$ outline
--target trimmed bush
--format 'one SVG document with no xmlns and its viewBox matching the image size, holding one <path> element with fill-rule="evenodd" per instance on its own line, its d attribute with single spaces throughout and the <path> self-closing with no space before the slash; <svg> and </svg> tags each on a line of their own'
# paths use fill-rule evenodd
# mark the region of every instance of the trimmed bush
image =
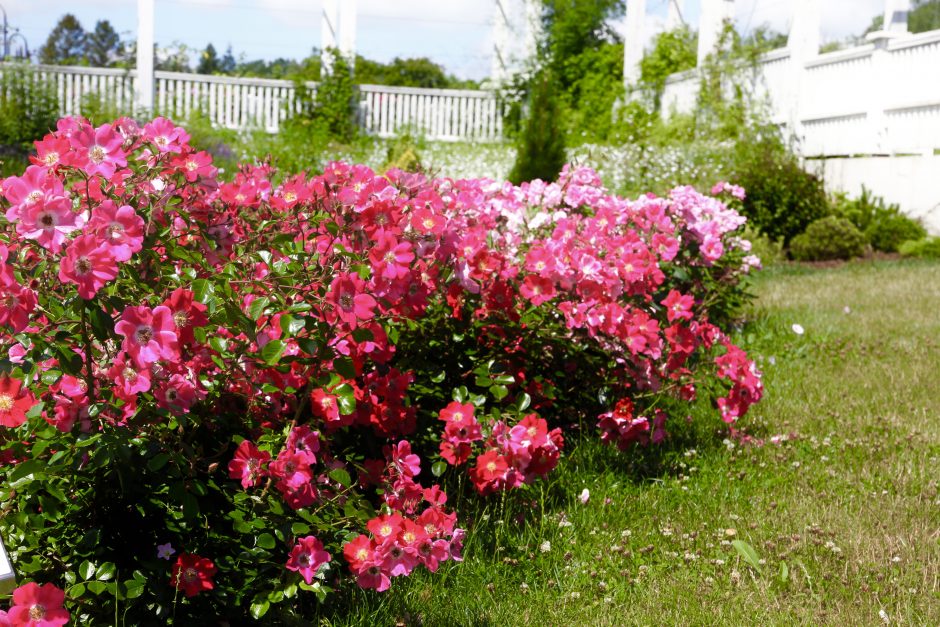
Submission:
<svg viewBox="0 0 940 627">
<path fill-rule="evenodd" d="M 793 258 L 799 261 L 818 261 L 846 259 L 863 255 L 866 249 L 867 241 L 864 234 L 847 219 L 834 216 L 829 216 L 815 221 L 808 226 L 805 232 L 794 238 L 791 244 L 790 251 Z"/>
<path fill-rule="evenodd" d="M 843 195 L 837 195 L 833 203 L 833 215 L 846 218 L 865 234 L 874 250 L 885 252 L 897 252 L 902 243 L 909 240 L 919 240 L 926 237 L 927 232 L 919 222 L 902 214 L 897 204 L 887 204 L 883 198 L 874 195 L 868 189 L 863 187 L 861 195 L 856 199 L 849 200 Z"/>
<path fill-rule="evenodd" d="M 781 241 L 786 246 L 799 234 L 805 231 L 810 223 L 829 214 L 829 205 L 822 180 L 802 169 L 796 157 L 776 137 L 767 137 L 756 143 L 741 143 L 736 160 L 736 173 L 735 182 L 747 191 L 747 196 L 743 203 L 742 213 L 748 217 L 750 224 L 772 240 Z"/>
<path fill-rule="evenodd" d="M 907 241 L 923 239 L 927 234 L 926 229 L 919 223 L 899 213 L 894 215 L 883 215 L 876 218 L 864 232 L 875 250 L 886 252 L 897 252 L 902 244 Z"/>
<path fill-rule="evenodd" d="M 918 240 L 906 241 L 899 248 L 899 252 L 906 257 L 915 257 L 935 259 L 940 259 L 940 237 L 926 237 Z"/>
</svg>

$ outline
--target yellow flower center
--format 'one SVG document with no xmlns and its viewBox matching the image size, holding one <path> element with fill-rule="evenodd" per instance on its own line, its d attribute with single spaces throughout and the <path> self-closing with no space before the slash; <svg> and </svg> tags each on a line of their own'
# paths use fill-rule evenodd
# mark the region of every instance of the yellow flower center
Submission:
<svg viewBox="0 0 940 627">
<path fill-rule="evenodd" d="M 104 149 L 100 146 L 96 145 L 89 149 L 88 154 L 88 159 L 95 164 L 99 164 L 103 162 L 106 157 L 106 153 Z"/>
</svg>

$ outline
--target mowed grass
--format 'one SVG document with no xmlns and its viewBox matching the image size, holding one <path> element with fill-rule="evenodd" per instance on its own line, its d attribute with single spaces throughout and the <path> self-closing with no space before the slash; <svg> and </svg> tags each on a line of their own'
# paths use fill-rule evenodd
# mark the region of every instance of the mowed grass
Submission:
<svg viewBox="0 0 940 627">
<path fill-rule="evenodd" d="M 321 619 L 328 624 L 485 625 L 660 625 L 664 624 L 809 625 L 940 625 L 940 263 L 860 262 L 829 269 L 784 267 L 768 270 L 754 280 L 757 297 L 737 338 L 764 371 L 765 399 L 738 425 L 753 441 L 731 438 L 706 403 L 696 407 L 691 424 L 674 416 L 671 441 L 658 449 L 628 455 L 600 446 L 589 424 L 582 436 L 569 432 L 567 454 L 549 481 L 476 507 L 465 503 L 462 523 L 469 528 L 465 562 L 396 581 L 388 594 L 355 592 L 349 612 Z M 734 542 L 743 540 L 758 560 L 751 564 Z M 591 495 L 585 505 L 579 497 L 586 487 Z"/>
</svg>

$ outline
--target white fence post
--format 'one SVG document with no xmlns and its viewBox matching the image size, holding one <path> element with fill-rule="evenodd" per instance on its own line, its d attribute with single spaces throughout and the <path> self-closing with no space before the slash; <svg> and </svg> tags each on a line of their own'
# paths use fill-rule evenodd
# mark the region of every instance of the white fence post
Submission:
<svg viewBox="0 0 940 627">
<path fill-rule="evenodd" d="M 323 0 L 323 5 L 321 17 L 321 75 L 330 74 L 332 67 L 332 63 L 331 50 L 337 48 L 338 5 L 337 4 L 338 0 Z"/>
<path fill-rule="evenodd" d="M 623 76 L 624 86 L 628 89 L 637 85 L 640 79 L 640 63 L 643 56 L 645 15 L 647 0 L 628 0 L 625 24 L 624 45 L 624 59 Z"/>
<path fill-rule="evenodd" d="M 342 0 L 340 21 L 339 28 L 339 46 L 340 52 L 350 65 L 352 69 L 355 63 L 356 47 L 357 9 L 357 0 Z"/>
<path fill-rule="evenodd" d="M 883 30 L 889 32 L 899 34 L 904 34 L 908 32 L 908 19 L 910 8 L 910 0 L 886 0 L 885 5 L 885 11 L 883 23 Z"/>
<path fill-rule="evenodd" d="M 135 113 L 139 115 L 143 113 L 152 114 L 154 110 L 154 46 L 155 42 L 154 29 L 154 0 L 138 0 L 137 6 L 138 12 L 138 34 L 136 54 L 136 68 Z"/>
<path fill-rule="evenodd" d="M 498 84 L 504 81 L 509 75 L 510 58 L 509 43 L 511 32 L 510 13 L 507 0 L 494 0 L 493 55 L 490 75 L 492 80 Z"/>
<path fill-rule="evenodd" d="M 701 0 L 697 56 L 698 66 L 702 66 L 706 57 L 714 51 L 719 41 L 726 20 L 734 20 L 734 0 Z"/>
<path fill-rule="evenodd" d="M 681 27 L 685 22 L 685 7 L 684 0 L 668 0 L 667 16 L 665 26 L 665 31 L 672 31 Z"/>
<path fill-rule="evenodd" d="M 803 137 L 802 118 L 804 94 L 803 79 L 806 73 L 806 62 L 818 56 L 820 44 L 821 10 L 818 0 L 797 0 L 787 44 L 789 51 L 789 101 L 786 106 L 788 114 L 787 121 L 790 132 L 802 141 Z"/>
</svg>

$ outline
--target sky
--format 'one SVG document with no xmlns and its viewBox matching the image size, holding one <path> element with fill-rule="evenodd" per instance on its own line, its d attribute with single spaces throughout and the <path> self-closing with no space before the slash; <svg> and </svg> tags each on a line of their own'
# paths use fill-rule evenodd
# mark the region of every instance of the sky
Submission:
<svg viewBox="0 0 940 627">
<path fill-rule="evenodd" d="M 460 78 L 481 79 L 489 75 L 493 48 L 492 27 L 496 0 L 358 0 L 357 53 L 384 62 L 396 57 L 429 57 Z M 220 53 L 230 44 L 237 56 L 243 53 L 246 59 L 303 58 L 319 45 L 321 0 L 156 0 L 156 40 L 161 47 L 178 41 L 197 51 L 211 42 Z M 33 51 L 39 49 L 63 13 L 72 12 L 87 30 L 92 30 L 96 21 L 107 18 L 124 39 L 135 39 L 137 0 L 0 0 L 11 26 L 21 29 Z M 861 33 L 884 7 L 884 0 L 817 0 L 822 3 L 822 43 Z M 787 33 L 795 0 L 736 0 L 736 24 L 742 33 L 764 24 Z M 663 27 L 667 0 L 647 0 L 647 31 L 649 39 Z M 694 24 L 698 16 L 700 0 L 685 0 L 685 20 Z"/>
</svg>

